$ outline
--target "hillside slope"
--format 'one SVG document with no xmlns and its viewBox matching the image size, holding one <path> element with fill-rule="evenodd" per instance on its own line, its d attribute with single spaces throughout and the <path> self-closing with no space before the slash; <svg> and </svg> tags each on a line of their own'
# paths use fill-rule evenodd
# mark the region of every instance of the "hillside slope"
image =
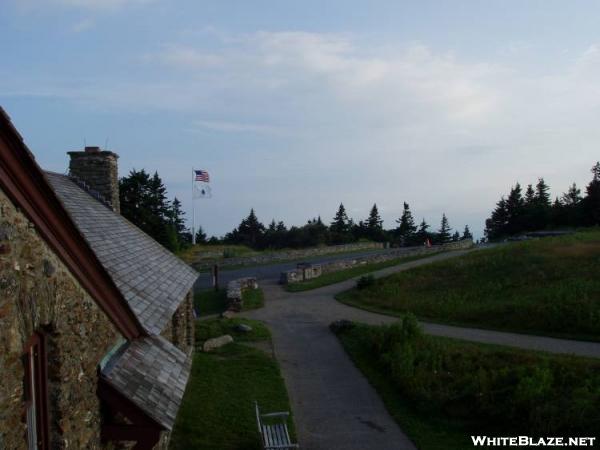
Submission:
<svg viewBox="0 0 600 450">
<path fill-rule="evenodd" d="M 420 319 L 478 327 L 595 340 L 600 340 L 600 230 L 594 229 L 567 236 L 512 243 L 472 253 L 462 257 L 417 268 L 381 279 L 366 289 L 349 291 L 338 296 L 338 300 L 351 305 L 390 314 L 415 313 Z"/>
</svg>

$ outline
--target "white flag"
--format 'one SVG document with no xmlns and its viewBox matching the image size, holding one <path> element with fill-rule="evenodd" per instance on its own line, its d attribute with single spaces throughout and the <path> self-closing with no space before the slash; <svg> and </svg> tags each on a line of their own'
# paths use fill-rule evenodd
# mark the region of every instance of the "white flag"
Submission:
<svg viewBox="0 0 600 450">
<path fill-rule="evenodd" d="M 212 193 L 211 188 L 208 183 L 204 183 L 196 182 L 194 185 L 193 198 L 196 199 L 206 198 L 210 198 L 212 197 Z"/>
</svg>

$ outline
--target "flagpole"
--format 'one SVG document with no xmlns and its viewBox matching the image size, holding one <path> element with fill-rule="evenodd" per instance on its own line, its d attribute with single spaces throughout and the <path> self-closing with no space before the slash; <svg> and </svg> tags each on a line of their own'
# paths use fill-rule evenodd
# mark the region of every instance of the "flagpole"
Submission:
<svg viewBox="0 0 600 450">
<path fill-rule="evenodd" d="M 194 194 L 195 172 L 193 166 L 192 169 L 192 189 L 191 193 L 192 197 L 192 245 L 196 245 L 195 221 L 195 203 Z"/>
</svg>

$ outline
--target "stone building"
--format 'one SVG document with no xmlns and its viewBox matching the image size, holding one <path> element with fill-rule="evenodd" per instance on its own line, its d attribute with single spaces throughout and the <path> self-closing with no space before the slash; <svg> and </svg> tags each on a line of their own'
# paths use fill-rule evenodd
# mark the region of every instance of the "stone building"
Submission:
<svg viewBox="0 0 600 450">
<path fill-rule="evenodd" d="M 191 288 L 198 274 L 118 213 L 117 155 L 94 148 L 70 153 L 72 176 L 43 172 L 4 112 L 0 109 L 0 449 L 95 449 L 131 447 L 138 449 L 166 448 L 189 375 L 193 345 L 193 312 Z"/>
</svg>

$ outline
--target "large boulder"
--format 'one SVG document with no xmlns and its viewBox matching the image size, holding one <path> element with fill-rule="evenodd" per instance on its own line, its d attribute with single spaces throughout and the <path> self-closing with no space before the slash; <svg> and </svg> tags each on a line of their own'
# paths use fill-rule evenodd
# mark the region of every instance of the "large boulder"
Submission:
<svg viewBox="0 0 600 450">
<path fill-rule="evenodd" d="M 234 341 L 231 335 L 224 335 L 218 337 L 206 340 L 203 345 L 203 352 L 209 352 L 228 344 Z"/>
</svg>

